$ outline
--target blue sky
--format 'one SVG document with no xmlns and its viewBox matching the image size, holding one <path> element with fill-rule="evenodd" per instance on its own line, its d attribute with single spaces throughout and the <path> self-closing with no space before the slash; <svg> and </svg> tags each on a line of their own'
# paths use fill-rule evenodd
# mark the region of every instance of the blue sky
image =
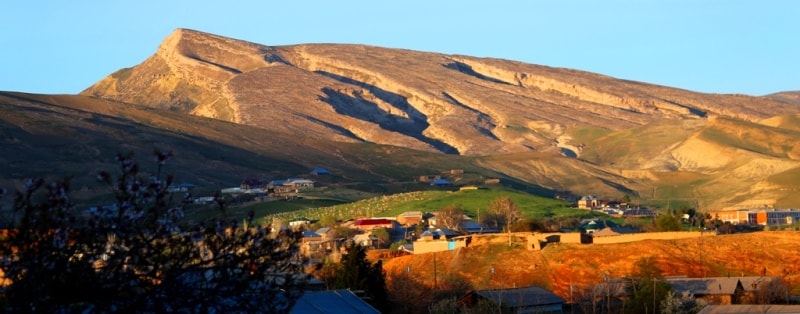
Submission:
<svg viewBox="0 0 800 314">
<path fill-rule="evenodd" d="M 562 0 L 496 1 L 373 1 L 230 1 L 218 2 L 177 0 L 99 1 L 71 1 L 9 0 L 0 7 L 0 90 L 55 94 L 75 94 L 116 70 L 138 64 L 154 53 L 162 40 L 176 28 L 188 28 L 267 45 L 286 45 L 308 43 L 354 43 L 415 50 L 517 60 L 522 62 L 589 71 L 629 80 L 640 81 L 709 93 L 737 93 L 753 95 L 800 89 L 800 1 L 681 0 L 577 1 Z"/>
</svg>

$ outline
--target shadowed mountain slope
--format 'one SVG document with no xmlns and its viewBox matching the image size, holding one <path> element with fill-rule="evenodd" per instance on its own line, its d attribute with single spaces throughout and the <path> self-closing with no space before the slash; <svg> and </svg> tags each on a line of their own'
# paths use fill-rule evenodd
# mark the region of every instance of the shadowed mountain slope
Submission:
<svg viewBox="0 0 800 314">
<path fill-rule="evenodd" d="M 93 180 L 98 170 L 115 170 L 113 160 L 116 153 L 136 152 L 144 171 L 153 171 L 156 165 L 150 153 L 155 149 L 174 152 L 175 157 L 168 165 L 168 169 L 180 182 L 190 182 L 211 190 L 234 186 L 248 178 L 278 179 L 307 174 L 312 168 L 322 166 L 328 168 L 342 185 L 374 182 L 373 190 L 400 181 L 409 181 L 420 174 L 437 173 L 444 167 L 460 168 L 477 174 L 496 177 L 500 174 L 472 166 L 468 158 L 412 150 L 400 147 L 333 142 L 302 138 L 278 132 L 266 132 L 259 128 L 159 109 L 82 96 L 66 95 L 42 95 L 0 92 L 0 130 L 3 152 L 0 156 L 0 186 L 10 188 L 27 178 L 42 176 L 72 176 L 74 187 L 90 197 L 99 184 Z"/>
</svg>

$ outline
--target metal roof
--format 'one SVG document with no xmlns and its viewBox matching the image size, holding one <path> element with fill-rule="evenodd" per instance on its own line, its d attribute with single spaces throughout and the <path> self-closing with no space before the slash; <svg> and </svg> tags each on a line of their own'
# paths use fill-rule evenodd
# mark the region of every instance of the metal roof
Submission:
<svg viewBox="0 0 800 314">
<path fill-rule="evenodd" d="M 504 307 L 511 307 L 513 308 L 546 305 L 551 304 L 563 304 L 566 300 L 542 288 L 535 286 L 529 286 L 529 287 L 506 289 L 484 290 L 476 290 L 473 292 L 480 296 Z"/>
<path fill-rule="evenodd" d="M 724 294 L 729 295 L 734 294 L 737 288 L 740 284 L 739 277 L 707 277 L 703 278 L 677 278 L 673 279 L 669 278 L 665 280 L 672 285 L 673 290 L 679 293 L 687 291 L 692 293 L 695 295 L 717 295 Z"/>
<path fill-rule="evenodd" d="M 380 314 L 379 311 L 361 299 L 348 289 L 343 289 L 339 290 L 319 291 L 307 291 L 295 304 L 290 313 L 295 314 L 334 313 L 343 313 Z"/>
<path fill-rule="evenodd" d="M 746 313 L 800 313 L 800 305 L 779 305 L 769 304 L 761 305 L 749 304 L 747 305 L 709 305 L 699 312 L 701 314 L 723 314 Z"/>
<path fill-rule="evenodd" d="M 759 291 L 761 287 L 762 287 L 770 282 L 777 279 L 777 277 L 750 276 L 744 277 L 738 277 L 745 291 Z"/>
</svg>

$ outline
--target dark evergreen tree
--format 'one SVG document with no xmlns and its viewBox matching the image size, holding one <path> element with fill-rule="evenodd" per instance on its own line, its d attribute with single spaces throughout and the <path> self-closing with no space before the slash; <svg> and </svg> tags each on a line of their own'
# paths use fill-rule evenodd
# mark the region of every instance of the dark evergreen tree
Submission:
<svg viewBox="0 0 800 314">
<path fill-rule="evenodd" d="M 655 223 L 658 231 L 679 231 L 683 230 L 682 224 L 680 219 L 676 216 L 667 214 L 668 215 L 661 215 L 657 217 Z"/>
<path fill-rule="evenodd" d="M 331 286 L 336 289 L 348 288 L 359 293 L 363 292 L 364 299 L 382 312 L 387 312 L 389 302 L 385 275 L 381 260 L 373 264 L 366 258 L 366 249 L 362 246 L 352 243 L 346 246 L 346 252 L 342 257 L 341 261 L 332 280 Z"/>
</svg>

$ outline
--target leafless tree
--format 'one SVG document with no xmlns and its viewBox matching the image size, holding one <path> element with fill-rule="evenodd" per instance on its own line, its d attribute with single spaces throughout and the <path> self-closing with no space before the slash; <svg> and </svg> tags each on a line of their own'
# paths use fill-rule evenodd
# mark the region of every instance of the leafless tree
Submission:
<svg viewBox="0 0 800 314">
<path fill-rule="evenodd" d="M 785 280 L 781 277 L 774 277 L 772 280 L 768 280 L 761 284 L 756 292 L 755 299 L 755 304 L 779 304 L 787 302 L 790 289 Z"/>
<path fill-rule="evenodd" d="M 487 211 L 495 215 L 496 219 L 501 219 L 503 224 L 509 235 L 509 244 L 510 246 L 512 241 L 511 234 L 511 226 L 523 217 L 516 204 L 507 196 L 500 196 L 493 201 L 488 207 Z"/>
<path fill-rule="evenodd" d="M 441 226 L 448 229 L 459 230 L 459 232 L 462 228 L 462 224 L 465 220 L 464 216 L 465 214 L 463 208 L 459 205 L 450 205 L 441 209 L 436 216 L 436 225 Z"/>
</svg>

